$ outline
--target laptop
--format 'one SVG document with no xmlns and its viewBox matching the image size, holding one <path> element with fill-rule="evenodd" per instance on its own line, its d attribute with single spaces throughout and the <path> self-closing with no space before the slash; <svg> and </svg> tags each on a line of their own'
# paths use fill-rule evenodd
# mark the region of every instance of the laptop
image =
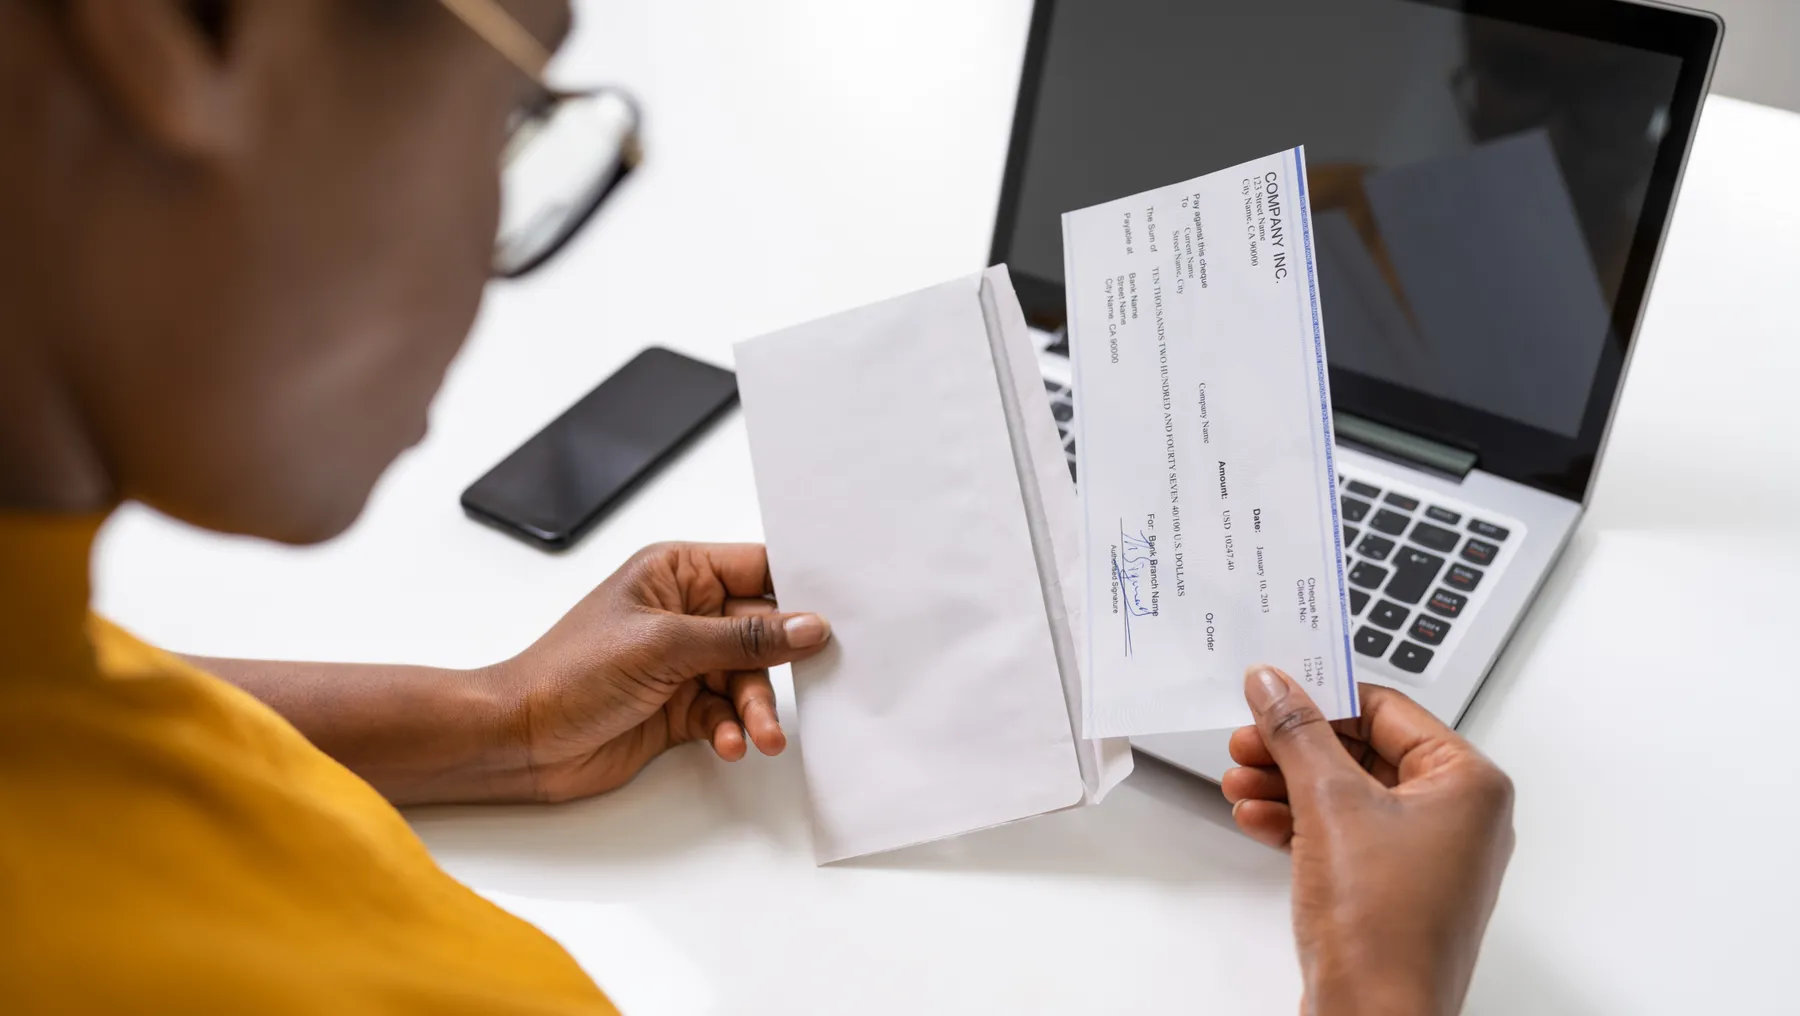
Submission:
<svg viewBox="0 0 1800 1016">
<path fill-rule="evenodd" d="M 1071 389 L 1062 273 L 1060 214 L 1305 144 L 1336 426 L 1354 663 L 1359 680 L 1401 688 L 1449 723 L 1458 722 L 1571 536 L 1590 495 L 1724 30 L 1717 16 L 1668 6 L 1609 0 L 1038 0 L 1030 31 L 990 262 L 1007 264 L 1038 341 L 1045 386 L 1074 471 L 1073 421 L 1081 400 Z M 1215 781 L 1230 766 L 1224 731 L 1134 738 L 1137 749 Z"/>
</svg>

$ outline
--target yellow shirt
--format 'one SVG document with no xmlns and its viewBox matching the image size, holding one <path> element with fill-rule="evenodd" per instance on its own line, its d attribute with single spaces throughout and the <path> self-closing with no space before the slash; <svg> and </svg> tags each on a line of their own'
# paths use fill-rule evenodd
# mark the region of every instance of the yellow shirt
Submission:
<svg viewBox="0 0 1800 1016">
<path fill-rule="evenodd" d="M 615 1011 L 574 962 L 546 936 L 481 899 L 440 870 L 399 814 L 371 787 L 317 750 L 284 720 L 250 696 L 88 615 L 88 556 L 100 520 L 0 517 L 0 1009 L 10 1013 L 611 1014 Z"/>
</svg>

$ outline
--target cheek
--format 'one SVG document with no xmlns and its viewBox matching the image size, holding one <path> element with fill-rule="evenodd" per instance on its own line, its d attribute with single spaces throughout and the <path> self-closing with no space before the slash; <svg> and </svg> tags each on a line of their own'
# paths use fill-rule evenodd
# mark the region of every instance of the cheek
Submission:
<svg viewBox="0 0 1800 1016">
<path fill-rule="evenodd" d="M 421 308 L 421 333 L 415 337 L 434 370 L 433 391 L 465 340 L 477 314 L 490 274 L 501 203 L 497 159 L 489 154 L 460 177 L 466 182 L 447 197 L 437 220 L 445 233 L 436 249 L 442 253 L 442 262 L 435 267 L 435 279 L 420 281 L 427 294 L 427 306 Z"/>
<path fill-rule="evenodd" d="M 492 143 L 465 142 L 452 158 L 444 155 L 441 146 L 409 169 L 407 178 L 415 181 L 386 227 L 394 241 L 382 245 L 384 265 L 370 265 L 370 273 L 387 278 L 390 284 L 374 296 L 386 305 L 377 316 L 396 353 L 390 376 L 402 382 L 417 403 L 427 402 L 465 338 L 477 312 L 489 275 L 500 204 L 497 154 Z"/>
<path fill-rule="evenodd" d="M 466 283 L 473 282 L 478 288 L 488 280 L 501 209 L 500 173 L 497 152 L 488 145 L 470 145 L 459 159 L 420 166 L 420 172 L 432 174 L 437 179 L 414 207 L 409 231 L 418 241 L 416 248 L 420 263 L 436 264 L 437 270 Z"/>
<path fill-rule="evenodd" d="M 298 316 L 281 322 L 288 331 L 305 331 L 305 355 L 326 369 L 315 394 L 336 389 L 341 398 L 315 400 L 319 423 L 348 445 L 361 437 L 369 456 L 394 455 L 418 434 L 426 408 L 475 317 L 489 273 L 500 205 L 499 162 L 509 90 L 448 60 L 422 69 L 400 94 L 431 97 L 317 120 L 318 138 L 290 138 L 288 157 L 275 163 L 294 193 L 311 197 L 303 208 L 289 201 L 279 242 L 302 270 L 280 273 Z"/>
<path fill-rule="evenodd" d="M 393 457 L 422 437 L 429 406 L 477 313 L 488 277 L 499 198 L 495 165 L 471 150 L 460 161 L 445 157 L 443 146 L 409 146 L 403 158 L 384 159 L 381 171 L 364 178 L 369 185 L 357 203 L 362 211 L 355 241 L 335 247 L 330 269 L 319 274 L 312 291 L 337 294 L 337 299 L 306 301 L 321 314 L 310 319 L 309 336 L 292 335 L 296 346 L 305 345 L 304 361 L 285 374 L 284 391 L 292 391 L 303 376 L 311 381 L 303 404 L 293 406 L 331 453 L 317 468 L 342 468 L 353 483 L 372 483 Z"/>
<path fill-rule="evenodd" d="M 462 129 L 437 146 L 419 146 L 421 151 L 431 150 L 408 178 L 431 181 L 412 208 L 410 232 L 414 238 L 415 287 L 427 300 L 423 315 L 437 319 L 432 330 L 445 329 L 455 332 L 450 352 L 454 352 L 472 320 L 489 277 L 501 210 L 499 132 L 480 131 L 458 124 Z"/>
</svg>

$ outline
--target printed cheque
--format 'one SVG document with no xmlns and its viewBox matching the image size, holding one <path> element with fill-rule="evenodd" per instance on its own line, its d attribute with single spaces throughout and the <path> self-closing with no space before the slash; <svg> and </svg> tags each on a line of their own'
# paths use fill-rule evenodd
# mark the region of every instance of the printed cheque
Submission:
<svg viewBox="0 0 1800 1016">
<path fill-rule="evenodd" d="M 1063 220 L 1068 316 L 1075 375 L 1078 469 L 1085 520 L 1089 633 L 1084 738 L 1223 728 L 1251 722 L 1242 697 L 1242 671 L 1254 663 L 1273 663 L 1304 683 L 1330 719 L 1357 714 L 1349 644 L 1324 333 L 1316 283 L 1303 149 L 1295 149 L 1183 183 L 1067 214 Z"/>
</svg>

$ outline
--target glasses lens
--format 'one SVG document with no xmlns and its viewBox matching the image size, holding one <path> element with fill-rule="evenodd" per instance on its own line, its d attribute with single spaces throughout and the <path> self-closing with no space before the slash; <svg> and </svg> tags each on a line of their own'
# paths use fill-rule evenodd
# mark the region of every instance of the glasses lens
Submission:
<svg viewBox="0 0 1800 1016">
<path fill-rule="evenodd" d="M 494 273 L 509 277 L 525 273 L 557 251 L 588 219 L 618 181 L 636 163 L 638 115 L 632 100 L 614 89 L 556 97 L 540 114 L 524 119 L 513 132 L 503 157 L 501 223 L 494 256 Z"/>
</svg>

